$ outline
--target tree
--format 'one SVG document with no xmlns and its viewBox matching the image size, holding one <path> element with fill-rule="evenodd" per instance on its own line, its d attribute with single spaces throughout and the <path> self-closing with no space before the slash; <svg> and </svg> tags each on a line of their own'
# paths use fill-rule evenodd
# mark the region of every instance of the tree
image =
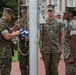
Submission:
<svg viewBox="0 0 76 75">
<path fill-rule="evenodd" d="M 0 0 L 0 17 L 4 8 L 9 8 L 13 9 L 16 17 L 17 19 L 18 11 L 18 0 Z"/>
</svg>

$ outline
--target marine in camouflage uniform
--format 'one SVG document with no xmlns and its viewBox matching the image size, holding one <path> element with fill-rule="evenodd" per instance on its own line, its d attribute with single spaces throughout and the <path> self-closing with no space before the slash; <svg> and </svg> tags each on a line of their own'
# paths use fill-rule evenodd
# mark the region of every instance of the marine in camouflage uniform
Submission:
<svg viewBox="0 0 76 75">
<path fill-rule="evenodd" d="M 21 72 L 21 75 L 29 75 L 29 53 L 28 55 L 29 50 L 29 41 L 25 41 L 25 39 L 21 40 L 20 39 L 19 46 L 19 47 L 21 51 L 23 54 L 27 54 L 27 55 L 23 55 L 19 52 L 18 51 L 19 55 L 18 53 L 19 60 L 19 64 Z M 20 26 L 20 28 L 23 28 L 28 31 L 28 26 L 27 17 L 26 18 L 24 15 L 23 16 L 23 17 L 16 21 L 19 22 Z M 27 16 L 27 10 L 27 5 L 23 5 L 25 4 L 21 5 L 21 10 L 22 14 L 24 14 L 26 14 L 26 16 Z"/>
<path fill-rule="evenodd" d="M 76 75 L 76 51 L 75 53 L 75 57 L 73 62 L 71 63 L 69 62 L 70 52 L 71 45 L 70 32 L 73 30 L 75 30 L 76 26 L 76 21 L 74 20 L 73 19 L 73 15 L 75 15 L 71 12 L 67 12 L 64 16 L 65 19 L 68 20 L 69 18 L 69 23 L 67 20 L 67 22 L 66 27 L 67 25 L 65 38 L 64 52 L 64 60 L 66 68 L 65 67 L 66 73 L 66 75 Z M 76 33 L 71 33 L 74 34 Z M 72 17 L 71 15 L 72 13 Z M 71 17 L 71 21 L 70 19 Z M 74 32 L 75 32 L 76 31 L 74 31 Z"/>
<path fill-rule="evenodd" d="M 49 19 L 47 18 L 46 20 L 46 24 L 42 25 L 42 27 L 41 32 L 42 32 L 40 36 L 42 37 L 41 42 L 42 40 L 42 53 L 41 51 L 43 59 L 45 67 L 46 73 L 46 75 L 58 75 L 58 66 L 60 58 L 61 53 L 60 49 L 61 43 L 61 39 L 62 35 L 65 35 L 61 33 L 63 32 L 64 34 L 64 28 L 65 24 L 61 21 L 53 17 L 51 20 L 51 18 Z M 51 4 L 48 10 L 48 13 L 53 13 L 54 10 L 52 9 L 54 9 L 52 5 Z"/>
<path fill-rule="evenodd" d="M 0 75 L 10 75 L 11 68 L 11 64 L 12 60 L 11 62 L 12 55 L 12 51 L 11 46 L 12 48 L 11 44 L 11 40 L 8 41 L 3 38 L 1 34 L 0 35 L 0 71 L 2 74 Z M 6 23 L 2 17 L 0 20 L 0 32 L 5 29 L 7 29 L 7 28 L 6 25 L 5 27 Z M 4 65 L 5 65 L 5 66 L 4 67 Z"/>
<path fill-rule="evenodd" d="M 9 25 L 9 21 L 12 19 L 13 16 L 12 16 L 12 13 L 13 13 L 12 9 L 9 8 L 6 8 L 3 10 L 3 15 L 2 18 L 0 19 L 0 75 L 10 75 L 10 72 L 11 72 L 11 63 L 12 63 L 12 46 L 11 46 L 11 40 L 13 37 L 16 36 L 16 35 L 21 33 L 13 34 L 13 33 L 11 35 L 10 30 L 8 26 Z M 8 15 L 9 17 L 7 17 Z M 8 19 L 10 19 L 8 20 Z M 12 16 L 12 17 L 11 16 Z M 10 17 L 10 18 L 9 18 Z M 8 22 L 7 22 L 8 21 Z M 9 37 L 9 38 L 8 37 Z"/>
</svg>

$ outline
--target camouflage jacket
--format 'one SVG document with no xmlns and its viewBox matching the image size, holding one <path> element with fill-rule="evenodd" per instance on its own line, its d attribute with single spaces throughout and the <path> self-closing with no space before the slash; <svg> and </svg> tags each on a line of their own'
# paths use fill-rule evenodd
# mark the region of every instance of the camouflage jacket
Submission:
<svg viewBox="0 0 76 75">
<path fill-rule="evenodd" d="M 42 35 L 43 39 L 42 42 L 43 40 L 43 51 L 47 53 L 59 53 L 60 41 L 60 37 L 61 35 L 60 34 L 63 29 L 64 31 L 65 24 L 61 21 L 57 19 L 53 18 L 55 19 L 50 20 L 46 19 L 46 24 L 44 25 L 42 25 L 43 37 Z"/>
<path fill-rule="evenodd" d="M 12 56 L 11 41 L 12 40 L 8 40 L 4 39 L 5 38 L 1 35 L 1 31 L 5 30 L 3 29 L 8 29 L 8 26 L 7 28 L 8 24 L 2 17 L 0 20 L 0 58 L 11 58 Z M 8 30 L 8 31 L 9 31 L 10 30 Z"/>
<path fill-rule="evenodd" d="M 76 35 L 76 20 L 73 20 L 69 23 L 70 27 L 70 35 Z"/>
<path fill-rule="evenodd" d="M 15 22 L 16 24 L 19 23 L 20 24 L 20 28 L 23 28 L 28 31 L 29 27 L 28 24 L 27 19 L 24 19 L 23 17 L 19 19 Z M 25 47 L 25 41 L 20 40 L 20 45 L 24 45 Z"/>
<path fill-rule="evenodd" d="M 64 58 L 67 59 L 68 59 L 68 58 L 70 54 L 70 44 L 71 46 L 70 33 L 72 31 L 76 31 L 76 21 L 74 20 L 70 21 L 69 23 L 67 23 L 66 27 L 67 25 L 66 31 L 65 38 L 64 51 Z M 76 34 L 76 33 L 72 33 L 72 34 Z"/>
<path fill-rule="evenodd" d="M 23 28 L 28 31 L 28 24 L 27 19 L 24 19 L 23 17 L 19 19 L 15 22 L 16 24 L 19 23 L 20 24 L 20 28 Z"/>
</svg>

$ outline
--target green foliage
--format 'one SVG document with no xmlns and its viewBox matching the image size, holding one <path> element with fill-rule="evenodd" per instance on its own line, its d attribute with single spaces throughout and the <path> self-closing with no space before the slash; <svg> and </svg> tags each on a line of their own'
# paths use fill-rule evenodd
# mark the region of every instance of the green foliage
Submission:
<svg viewBox="0 0 76 75">
<path fill-rule="evenodd" d="M 18 10 L 18 0 L 0 0 L 0 17 L 4 8 L 9 8 L 13 9 L 16 17 L 17 17 L 18 12 L 17 14 Z"/>
</svg>

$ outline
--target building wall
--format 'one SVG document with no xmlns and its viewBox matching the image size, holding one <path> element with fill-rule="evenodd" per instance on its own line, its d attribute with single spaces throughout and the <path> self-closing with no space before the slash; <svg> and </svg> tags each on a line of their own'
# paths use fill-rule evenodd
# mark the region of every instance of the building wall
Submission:
<svg viewBox="0 0 76 75">
<path fill-rule="evenodd" d="M 55 2 L 56 1 L 57 1 L 57 7 L 55 8 L 59 8 L 55 10 L 60 11 L 65 11 L 65 8 L 66 6 L 71 7 L 76 7 L 76 0 L 50 0 L 45 0 L 48 2 L 52 2 L 48 4 L 54 4 Z M 73 1 L 73 5 L 72 2 L 72 1 Z"/>
<path fill-rule="evenodd" d="M 66 7 L 75 7 L 76 9 L 76 0 L 46 0 L 48 6 L 48 4 L 55 4 L 56 8 L 55 6 L 56 14 L 61 14 L 65 11 Z M 72 3 L 72 1 L 73 1 L 73 2 Z"/>
<path fill-rule="evenodd" d="M 65 1 L 67 0 L 62 0 L 62 7 L 61 11 L 65 11 Z"/>
</svg>

